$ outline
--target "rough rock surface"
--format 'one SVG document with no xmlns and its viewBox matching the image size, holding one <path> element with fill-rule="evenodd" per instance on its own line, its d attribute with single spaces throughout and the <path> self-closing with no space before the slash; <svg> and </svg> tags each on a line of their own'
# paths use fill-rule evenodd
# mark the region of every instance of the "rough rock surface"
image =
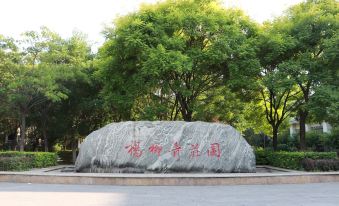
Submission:
<svg viewBox="0 0 339 206">
<path fill-rule="evenodd" d="M 194 122 L 172 121 L 130 121 L 109 124 L 102 128 L 91 133 L 80 146 L 80 151 L 76 161 L 75 167 L 77 172 L 160 172 L 164 173 L 175 172 L 255 172 L 255 156 L 253 150 L 243 137 L 232 126 L 216 123 Z"/>
</svg>

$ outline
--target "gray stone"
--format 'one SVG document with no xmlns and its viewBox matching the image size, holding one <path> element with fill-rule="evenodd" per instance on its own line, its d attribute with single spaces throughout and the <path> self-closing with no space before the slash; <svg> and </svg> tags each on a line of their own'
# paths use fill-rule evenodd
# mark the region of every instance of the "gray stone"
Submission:
<svg viewBox="0 0 339 206">
<path fill-rule="evenodd" d="M 240 133 L 231 126 L 217 123 L 172 121 L 130 121 L 126 122 L 112 123 L 88 135 L 80 147 L 80 151 L 76 161 L 75 167 L 77 172 L 159 172 L 163 173 L 176 172 L 255 172 L 255 156 L 251 147 L 241 135 Z"/>
</svg>

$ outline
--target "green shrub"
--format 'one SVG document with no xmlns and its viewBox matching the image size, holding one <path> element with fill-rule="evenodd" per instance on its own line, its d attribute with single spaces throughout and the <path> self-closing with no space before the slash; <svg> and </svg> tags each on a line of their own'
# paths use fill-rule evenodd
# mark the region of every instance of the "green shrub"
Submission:
<svg viewBox="0 0 339 206">
<path fill-rule="evenodd" d="M 332 133 L 322 133 L 314 131 L 308 132 L 306 134 L 306 143 L 307 147 L 315 151 L 320 151 L 318 152 L 327 151 L 339 151 L 339 129 L 337 128 L 332 128 L 334 129 L 330 132 Z"/>
<path fill-rule="evenodd" d="M 267 150 L 265 150 L 262 148 L 257 148 L 256 150 L 255 148 L 256 164 L 259 165 L 269 165 L 268 159 L 266 157 Z"/>
<path fill-rule="evenodd" d="M 283 151 L 275 152 L 270 150 L 256 149 L 256 160 L 258 165 L 263 164 L 290 169 L 303 170 L 302 160 L 306 159 L 307 158 L 315 160 L 320 159 L 336 159 L 337 157 L 336 153 L 334 152 L 287 152 Z"/>
<path fill-rule="evenodd" d="M 314 151 L 320 151 L 318 152 L 325 151 L 325 147 L 327 140 L 328 139 L 326 134 L 315 131 L 311 131 L 306 133 L 306 146 Z"/>
<path fill-rule="evenodd" d="M 256 134 L 253 129 L 249 128 L 250 129 L 246 129 L 243 133 L 243 136 L 250 145 L 256 147 L 270 147 L 272 146 L 272 142 L 271 138 L 266 135 L 263 133 L 258 133 Z"/>
<path fill-rule="evenodd" d="M 298 134 L 294 134 L 293 136 L 290 135 L 290 131 L 289 129 L 285 129 L 280 132 L 278 136 L 278 150 L 281 151 L 297 151 L 297 148 L 299 148 L 299 138 Z"/>
<path fill-rule="evenodd" d="M 0 171 L 20 171 L 27 170 L 31 169 L 31 166 L 32 158 L 27 156 L 12 156 L 10 157 L 0 157 Z"/>
<path fill-rule="evenodd" d="M 315 160 L 307 158 L 301 161 L 304 169 L 307 171 L 338 171 L 339 169 L 339 160 L 335 159 L 323 159 Z"/>
<path fill-rule="evenodd" d="M 28 170 L 32 168 L 39 168 L 57 165 L 57 158 L 58 158 L 56 153 L 40 152 L 20 152 L 11 151 L 7 152 L 0 152 L 0 170 L 3 171 L 17 171 Z"/>
<path fill-rule="evenodd" d="M 292 146 L 291 146 L 288 144 L 278 144 L 277 146 L 277 150 L 280 151 L 289 151 L 290 152 L 298 150 L 294 147 Z"/>
<path fill-rule="evenodd" d="M 33 164 L 35 168 L 39 168 L 51 166 L 57 165 L 57 161 L 58 157 L 56 153 L 44 152 L 35 152 L 31 153 L 34 157 Z"/>
<path fill-rule="evenodd" d="M 72 164 L 73 162 L 72 158 L 73 158 L 72 150 L 68 150 L 64 151 L 61 151 L 57 152 L 58 155 L 61 160 L 62 163 L 65 164 Z"/>
<path fill-rule="evenodd" d="M 330 134 L 327 134 L 327 138 L 326 145 L 329 150 L 336 151 L 339 153 L 339 127 L 335 128 L 333 128 Z"/>
</svg>

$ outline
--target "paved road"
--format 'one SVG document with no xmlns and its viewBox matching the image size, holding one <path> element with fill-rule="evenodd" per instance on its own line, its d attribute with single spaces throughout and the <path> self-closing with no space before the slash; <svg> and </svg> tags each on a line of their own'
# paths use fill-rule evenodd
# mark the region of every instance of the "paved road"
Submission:
<svg viewBox="0 0 339 206">
<path fill-rule="evenodd" d="M 0 183 L 0 205 L 9 206 L 64 206 L 68 205 L 77 206 L 123 206 L 127 205 L 146 206 L 184 206 L 192 205 L 221 206 L 245 206 L 249 205 L 258 206 L 276 206 L 280 205 L 295 206 L 313 206 L 317 205 L 322 206 L 339 206 L 339 183 L 304 184 L 304 185 L 291 184 L 287 185 L 252 185 L 230 186 L 148 186 L 100 186 L 78 185 L 27 184 L 5 183 Z"/>
</svg>

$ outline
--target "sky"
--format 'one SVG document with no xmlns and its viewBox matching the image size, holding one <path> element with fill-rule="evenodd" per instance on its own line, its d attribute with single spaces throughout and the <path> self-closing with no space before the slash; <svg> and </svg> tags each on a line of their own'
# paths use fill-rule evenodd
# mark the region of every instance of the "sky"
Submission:
<svg viewBox="0 0 339 206">
<path fill-rule="evenodd" d="M 42 26 L 46 26 L 61 35 L 62 37 L 67 38 L 71 36 L 73 31 L 80 31 L 88 35 L 89 42 L 96 48 L 102 44 L 104 39 L 101 33 L 105 26 L 110 24 L 115 18 L 137 10 L 142 3 L 153 3 L 159 0 L 0 0 L 0 34 L 16 38 L 20 38 L 20 34 L 26 31 L 33 30 L 38 30 Z M 303 0 L 221 0 L 226 7 L 236 7 L 245 11 L 251 18 L 260 23 L 266 20 L 270 20 L 275 16 L 279 16 L 291 5 L 301 2 Z"/>
</svg>

